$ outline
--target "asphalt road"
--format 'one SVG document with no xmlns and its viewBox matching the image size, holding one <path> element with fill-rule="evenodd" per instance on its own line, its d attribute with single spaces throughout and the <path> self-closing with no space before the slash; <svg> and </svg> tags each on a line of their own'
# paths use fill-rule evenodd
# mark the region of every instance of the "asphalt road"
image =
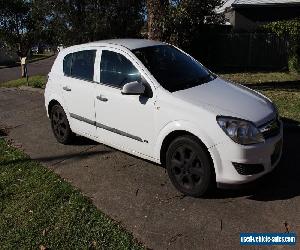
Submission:
<svg viewBox="0 0 300 250">
<path fill-rule="evenodd" d="M 50 71 L 56 57 L 57 56 L 52 56 L 52 57 L 42 60 L 41 60 L 28 64 L 28 72 L 29 76 L 40 75 L 47 75 Z M 11 67 L 13 68 L 8 68 L 0 69 L 0 84 L 7 81 L 17 79 L 21 77 L 21 67 Z"/>
<path fill-rule="evenodd" d="M 120 223 L 149 248 L 154 249 L 239 249 L 239 232 L 284 232 L 288 229 L 300 235 L 300 177 L 299 131 L 285 131 L 283 158 L 279 168 L 271 175 L 265 178 L 252 189 L 245 191 L 217 191 L 213 196 L 203 199 L 185 197 L 178 193 L 171 184 L 165 171 L 162 167 L 115 150 L 89 140 L 78 137 L 73 145 L 65 146 L 57 143 L 50 129 L 49 121 L 45 113 L 43 97 L 40 93 L 10 89 L 0 88 L 0 124 L 10 128 L 8 138 L 13 140 L 16 145 L 22 146 L 23 150 L 34 159 L 43 163 L 90 197 L 95 205 L 102 211 Z"/>
</svg>

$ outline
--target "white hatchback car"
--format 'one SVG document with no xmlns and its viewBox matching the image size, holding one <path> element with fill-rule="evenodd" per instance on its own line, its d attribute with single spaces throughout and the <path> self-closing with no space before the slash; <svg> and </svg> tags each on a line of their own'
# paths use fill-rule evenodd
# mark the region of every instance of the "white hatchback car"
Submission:
<svg viewBox="0 0 300 250">
<path fill-rule="evenodd" d="M 273 170 L 280 160 L 282 149 L 282 125 L 275 106 L 269 99 L 258 93 L 245 87 L 222 80 L 189 55 L 174 46 L 155 41 L 136 39 L 116 39 L 85 44 L 69 47 L 60 52 L 51 70 L 45 92 L 45 102 L 47 113 L 51 120 L 53 132 L 58 142 L 65 144 L 70 143 L 75 133 L 134 155 L 166 166 L 169 177 L 176 188 L 184 194 L 192 196 L 201 196 L 214 184 L 241 184 L 252 181 Z"/>
</svg>

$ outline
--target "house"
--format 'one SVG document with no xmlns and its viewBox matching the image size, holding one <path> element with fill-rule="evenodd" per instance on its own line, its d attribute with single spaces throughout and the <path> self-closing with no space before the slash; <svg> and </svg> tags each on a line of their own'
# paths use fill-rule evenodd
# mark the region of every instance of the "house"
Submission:
<svg viewBox="0 0 300 250">
<path fill-rule="evenodd" d="M 259 25 L 275 21 L 291 19 L 295 18 L 300 17 L 300 0 L 227 0 L 222 6 L 216 9 L 216 12 L 220 14 L 224 14 L 228 24 L 232 25 L 235 31 L 251 31 L 256 29 Z"/>
</svg>

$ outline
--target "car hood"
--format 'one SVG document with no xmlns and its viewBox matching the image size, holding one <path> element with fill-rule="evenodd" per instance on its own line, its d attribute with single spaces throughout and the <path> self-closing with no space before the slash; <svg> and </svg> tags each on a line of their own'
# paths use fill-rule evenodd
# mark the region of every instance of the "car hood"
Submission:
<svg viewBox="0 0 300 250">
<path fill-rule="evenodd" d="M 276 111 L 274 105 L 264 96 L 241 85 L 231 83 L 216 77 L 213 81 L 191 88 L 172 93 L 178 98 L 193 105 L 200 106 L 216 113 L 216 115 L 220 115 L 236 117 L 254 122 L 258 126 L 259 126 L 273 119 L 276 115 Z"/>
</svg>

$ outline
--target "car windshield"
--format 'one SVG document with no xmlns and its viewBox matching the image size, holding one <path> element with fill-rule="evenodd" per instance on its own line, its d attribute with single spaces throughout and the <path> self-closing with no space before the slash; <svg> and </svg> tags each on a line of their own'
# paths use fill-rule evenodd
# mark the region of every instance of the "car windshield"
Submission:
<svg viewBox="0 0 300 250">
<path fill-rule="evenodd" d="M 142 62 L 156 79 L 162 87 L 171 92 L 173 92 L 194 87 L 211 81 L 216 78 L 211 72 L 198 62 L 174 47 L 169 45 L 160 45 L 156 46 L 147 47 L 136 49 L 132 51 Z"/>
</svg>

